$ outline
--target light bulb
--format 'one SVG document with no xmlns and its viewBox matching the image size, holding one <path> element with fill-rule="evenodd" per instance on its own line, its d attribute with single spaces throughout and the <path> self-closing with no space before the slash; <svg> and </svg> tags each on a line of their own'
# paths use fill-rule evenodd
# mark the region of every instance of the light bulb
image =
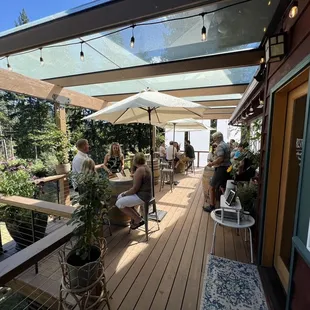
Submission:
<svg viewBox="0 0 310 310">
<path fill-rule="evenodd" d="M 135 25 L 133 25 L 132 28 L 132 36 L 130 42 L 130 47 L 133 48 L 134 48 L 135 41 L 134 32 Z"/>
<path fill-rule="evenodd" d="M 7 56 L 7 69 L 10 71 L 12 71 L 12 68 L 9 62 L 9 58 Z"/>
<path fill-rule="evenodd" d="M 292 6 L 289 12 L 289 18 L 293 19 L 294 18 L 295 18 L 298 13 L 298 1 L 293 1 Z"/>
<path fill-rule="evenodd" d="M 203 22 L 203 26 L 201 30 L 202 40 L 202 41 L 206 41 L 206 28 L 204 24 L 204 15 L 206 14 L 202 13 L 204 14 L 201 14 Z"/>
<path fill-rule="evenodd" d="M 263 56 L 260 60 L 260 64 L 266 63 L 265 62 L 265 60 Z"/>
<path fill-rule="evenodd" d="M 266 32 L 267 28 L 265 27 L 264 26 L 263 31 Z"/>
<path fill-rule="evenodd" d="M 42 54 L 42 48 L 40 48 L 40 65 L 43 66 L 44 64 L 44 62 Z"/>
<path fill-rule="evenodd" d="M 134 36 L 132 36 L 130 42 L 130 47 L 133 48 L 134 48 L 135 39 Z"/>
<path fill-rule="evenodd" d="M 80 60 L 83 61 L 84 61 L 84 57 L 83 46 L 83 42 L 81 42 L 81 47 L 80 56 Z"/>
<path fill-rule="evenodd" d="M 269 7 L 271 5 L 271 1 L 269 1 L 268 4 Z"/>
<path fill-rule="evenodd" d="M 207 27 L 203 26 L 201 32 L 202 37 L 202 41 L 206 41 L 206 28 Z"/>
<path fill-rule="evenodd" d="M 254 113 L 253 107 L 251 105 L 248 115 L 253 115 Z"/>
</svg>

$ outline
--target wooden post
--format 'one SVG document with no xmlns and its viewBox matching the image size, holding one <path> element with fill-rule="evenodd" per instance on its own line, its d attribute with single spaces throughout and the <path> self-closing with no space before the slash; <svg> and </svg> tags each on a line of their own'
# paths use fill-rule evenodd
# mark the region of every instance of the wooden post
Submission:
<svg viewBox="0 0 310 310">
<path fill-rule="evenodd" d="M 59 180 L 59 191 L 60 203 L 66 205 L 70 205 L 70 194 L 69 181 L 67 177 Z M 65 108 L 61 107 L 58 103 L 54 103 L 55 111 L 56 124 L 59 129 L 66 134 L 66 113 Z"/>
</svg>

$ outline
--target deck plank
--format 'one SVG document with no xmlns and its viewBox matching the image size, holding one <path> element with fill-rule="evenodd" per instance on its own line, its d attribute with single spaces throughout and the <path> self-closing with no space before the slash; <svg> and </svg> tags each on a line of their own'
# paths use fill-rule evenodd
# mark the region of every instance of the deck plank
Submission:
<svg viewBox="0 0 310 310">
<path fill-rule="evenodd" d="M 134 265 L 127 274 L 113 296 L 117 296 L 117 300 L 123 300 L 120 309 L 133 309 L 135 303 L 144 287 L 148 279 L 150 274 L 154 268 L 161 254 L 178 219 L 184 212 L 184 208 L 178 207 L 180 208 L 175 208 L 168 213 L 165 219 L 165 225 L 161 226 L 161 230 L 154 233 L 152 237 L 149 241 L 146 250 L 139 256 Z M 183 198 L 186 198 L 184 194 L 187 191 L 183 191 Z M 127 295 L 124 301 L 123 298 Z M 182 202 L 182 197 L 180 197 L 180 198 Z"/>
<path fill-rule="evenodd" d="M 106 238 L 108 242 L 108 251 L 105 258 L 107 283 L 108 289 L 112 295 L 111 308 L 115 310 L 144 310 L 148 309 L 161 310 L 180 309 L 184 310 L 199 309 L 207 257 L 211 249 L 212 238 L 214 223 L 209 214 L 205 212 L 201 208 L 204 198 L 201 182 L 201 171 L 197 171 L 196 175 L 178 176 L 180 183 L 171 194 L 167 185 L 163 192 L 156 192 L 156 199 L 158 203 L 158 208 L 169 212 L 160 224 L 160 230 L 156 232 L 157 226 L 155 222 L 150 221 L 150 228 L 154 230 L 150 236 L 148 244 L 145 240 L 145 233 L 141 231 L 133 231 L 129 235 L 128 228 L 118 227 L 112 227 L 113 235 Z M 40 284 L 32 266 L 26 274 L 18 277 L 19 288 L 24 286 L 25 293 L 35 290 L 43 293 L 37 297 L 41 302 L 49 296 L 51 301 L 55 302 L 57 297 L 57 288 L 61 275 L 60 268 L 51 272 L 50 264 L 57 264 L 57 252 L 53 257 L 39 264 L 39 275 L 47 280 L 43 287 L 35 288 Z M 218 226 L 215 250 L 216 255 L 249 263 L 248 244 L 244 242 L 244 234 L 236 235 L 235 231 Z"/>
</svg>

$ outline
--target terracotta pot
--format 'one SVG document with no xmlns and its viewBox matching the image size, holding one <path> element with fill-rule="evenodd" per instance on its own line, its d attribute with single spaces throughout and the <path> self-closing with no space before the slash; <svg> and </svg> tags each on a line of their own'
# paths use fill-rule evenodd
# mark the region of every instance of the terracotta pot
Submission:
<svg viewBox="0 0 310 310">
<path fill-rule="evenodd" d="M 66 164 L 62 164 L 56 165 L 56 173 L 59 175 L 64 174 L 68 174 L 70 172 L 71 168 L 71 167 L 70 163 Z"/>
</svg>

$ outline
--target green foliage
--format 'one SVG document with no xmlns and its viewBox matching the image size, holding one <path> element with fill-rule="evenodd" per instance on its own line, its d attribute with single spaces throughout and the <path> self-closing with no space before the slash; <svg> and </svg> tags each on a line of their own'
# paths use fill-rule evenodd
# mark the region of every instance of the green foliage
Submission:
<svg viewBox="0 0 310 310">
<path fill-rule="evenodd" d="M 78 239 L 76 249 L 77 254 L 84 260 L 89 256 L 91 247 L 102 235 L 102 230 L 105 217 L 108 211 L 108 205 L 111 195 L 110 186 L 108 178 L 99 176 L 97 173 L 89 174 L 80 173 L 78 174 L 72 174 L 72 176 L 79 189 L 79 195 L 74 202 L 79 204 L 79 207 L 75 210 L 69 223 L 78 224 L 79 226 L 76 233 Z"/>
<path fill-rule="evenodd" d="M 250 212 L 251 215 L 255 217 L 255 212 L 256 202 L 258 195 L 258 185 L 250 182 L 250 184 L 249 185 L 243 184 L 242 183 L 238 184 L 237 192 L 237 196 L 239 197 L 241 204 L 244 210 Z"/>
<path fill-rule="evenodd" d="M 48 170 L 46 165 L 42 162 L 44 161 L 37 159 L 34 163 L 29 166 L 31 174 L 39 178 L 42 178 L 47 176 L 48 174 Z"/>
<path fill-rule="evenodd" d="M 156 137 L 156 147 L 159 148 L 161 144 L 165 142 L 165 133 L 161 131 L 158 131 Z"/>
<path fill-rule="evenodd" d="M 16 27 L 27 23 L 30 21 L 24 8 L 23 7 L 22 11 L 21 11 L 17 21 L 15 21 L 15 25 Z"/>
</svg>

